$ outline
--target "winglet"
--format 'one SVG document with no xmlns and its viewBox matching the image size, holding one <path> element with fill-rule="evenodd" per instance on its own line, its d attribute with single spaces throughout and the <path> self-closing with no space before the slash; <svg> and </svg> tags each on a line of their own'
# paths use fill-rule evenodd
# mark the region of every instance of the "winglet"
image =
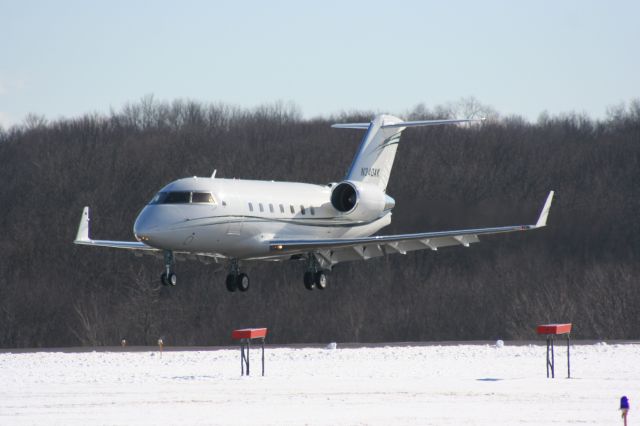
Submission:
<svg viewBox="0 0 640 426">
<path fill-rule="evenodd" d="M 550 191 L 543 208 L 541 212 L 537 222 L 535 226 L 537 228 L 546 226 L 547 219 L 551 205 L 554 194 L 554 191 Z"/>
<path fill-rule="evenodd" d="M 85 243 L 91 241 L 89 237 L 89 207 L 85 205 L 78 228 L 77 235 L 74 243 L 85 242 Z"/>
</svg>

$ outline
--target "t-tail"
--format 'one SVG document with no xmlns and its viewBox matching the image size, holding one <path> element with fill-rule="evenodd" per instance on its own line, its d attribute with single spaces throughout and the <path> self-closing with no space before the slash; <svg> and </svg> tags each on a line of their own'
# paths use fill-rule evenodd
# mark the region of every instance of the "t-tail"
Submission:
<svg viewBox="0 0 640 426">
<path fill-rule="evenodd" d="M 373 184 L 385 192 L 387 186 L 402 131 L 409 127 L 473 122 L 482 120 L 470 119 L 436 120 L 414 121 L 404 121 L 397 117 L 389 115 L 378 115 L 369 123 L 356 123 L 334 124 L 333 128 L 359 129 L 367 130 L 345 179 L 346 180 Z"/>
</svg>

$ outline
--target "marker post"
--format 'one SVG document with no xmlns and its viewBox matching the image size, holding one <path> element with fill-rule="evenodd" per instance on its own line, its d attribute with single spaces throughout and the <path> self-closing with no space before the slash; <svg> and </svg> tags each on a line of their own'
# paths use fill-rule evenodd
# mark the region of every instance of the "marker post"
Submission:
<svg viewBox="0 0 640 426">
<path fill-rule="evenodd" d="M 163 341 L 161 337 L 159 340 L 158 338 L 158 343 L 160 355 L 160 357 L 162 357 L 163 349 L 163 344 L 164 346 Z"/>
<path fill-rule="evenodd" d="M 547 352 L 546 356 L 547 378 L 549 378 L 549 374 L 551 371 L 551 378 L 555 377 L 554 335 L 566 335 L 567 341 L 567 378 L 570 378 L 570 334 L 572 326 L 570 322 L 565 324 L 548 324 L 538 325 L 536 330 L 537 334 L 546 335 L 546 342 Z"/>
<path fill-rule="evenodd" d="M 232 340 L 240 340 L 241 357 L 241 375 L 245 375 L 245 367 L 246 369 L 246 375 L 249 376 L 249 370 L 250 366 L 249 359 L 249 353 L 250 343 L 252 339 L 260 339 L 262 346 L 262 376 L 264 376 L 264 364 L 265 360 L 264 355 L 264 345 L 267 332 L 267 328 L 249 328 L 245 329 L 232 330 Z"/>
</svg>

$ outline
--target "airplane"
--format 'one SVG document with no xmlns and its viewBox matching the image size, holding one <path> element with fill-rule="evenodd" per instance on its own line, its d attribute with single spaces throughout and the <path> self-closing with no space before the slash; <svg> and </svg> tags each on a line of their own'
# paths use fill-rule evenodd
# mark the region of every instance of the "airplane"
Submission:
<svg viewBox="0 0 640 426">
<path fill-rule="evenodd" d="M 354 260 L 364 260 L 397 253 L 404 254 L 410 251 L 460 245 L 467 247 L 479 241 L 479 236 L 537 229 L 545 226 L 555 191 L 550 190 L 536 224 L 391 235 L 372 235 L 390 223 L 395 200 L 385 192 L 402 132 L 409 127 L 468 123 L 482 120 L 468 119 L 405 121 L 395 116 L 382 114 L 375 117 L 368 123 L 333 124 L 333 128 L 366 130 L 365 134 L 346 176 L 342 181 L 321 185 L 301 183 L 215 178 L 216 171 L 209 177 L 189 177 L 174 181 L 163 187 L 141 211 L 135 220 L 133 231 L 136 241 L 95 240 L 89 237 L 89 207 L 84 207 L 74 244 L 131 250 L 139 254 L 151 254 L 164 258 L 164 269 L 161 275 L 161 283 L 166 286 L 176 286 L 175 260 L 182 257 L 199 259 L 205 263 L 227 263 L 229 271 L 226 280 L 226 290 L 246 292 L 250 285 L 249 276 L 240 269 L 240 262 L 300 260 L 306 265 L 303 280 L 306 290 L 325 289 L 328 283 L 327 274 L 337 263 Z"/>
</svg>

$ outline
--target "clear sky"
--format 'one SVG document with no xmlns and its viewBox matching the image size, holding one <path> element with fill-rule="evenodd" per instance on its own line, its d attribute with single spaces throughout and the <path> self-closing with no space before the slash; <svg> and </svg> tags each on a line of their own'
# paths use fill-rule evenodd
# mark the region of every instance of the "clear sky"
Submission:
<svg viewBox="0 0 640 426">
<path fill-rule="evenodd" d="M 296 103 L 305 117 L 326 116 L 346 110 L 370 110 L 400 114 L 423 102 L 428 108 L 471 96 L 505 114 L 518 114 L 534 121 L 543 109 L 552 114 L 573 111 L 603 117 L 607 107 L 640 97 L 640 1 L 512 1 L 329 1 L 314 2 L 296 1 L 34 1 L 0 0 L 0 123 L 6 126 L 21 122 L 27 113 L 43 114 L 50 119 L 118 109 L 151 93 L 159 100 L 192 99 L 204 102 L 224 102 L 246 107 L 279 101 Z"/>
</svg>

